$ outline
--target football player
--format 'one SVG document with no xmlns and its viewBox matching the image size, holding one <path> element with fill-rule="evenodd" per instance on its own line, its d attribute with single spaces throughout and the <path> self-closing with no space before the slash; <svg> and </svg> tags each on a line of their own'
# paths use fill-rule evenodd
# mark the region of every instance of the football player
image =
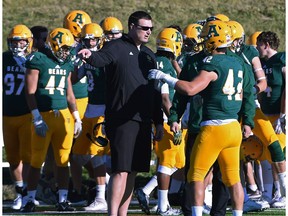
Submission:
<svg viewBox="0 0 288 216">
<path fill-rule="evenodd" d="M 259 99 L 263 113 L 267 116 L 266 121 L 273 125 L 276 136 L 274 134 L 270 136 L 268 148 L 270 150 L 272 161 L 272 165 L 277 174 L 274 179 L 279 181 L 279 190 L 281 195 L 277 201 L 285 204 L 286 190 L 286 165 L 285 154 L 282 150 L 280 142 L 284 143 L 283 146 L 286 146 L 286 96 L 285 90 L 286 76 L 286 65 L 285 52 L 278 52 L 278 49 L 280 41 L 276 33 L 271 31 L 264 31 L 257 38 L 257 47 L 265 73 L 267 80 L 267 88 L 259 95 Z M 268 137 L 268 133 L 266 134 L 267 128 L 263 128 L 266 137 Z M 267 145 L 266 141 L 263 145 Z M 261 139 L 263 137 L 257 136 Z"/>
<path fill-rule="evenodd" d="M 74 38 L 74 44 L 72 45 L 73 49 L 71 50 L 72 56 L 71 54 L 71 59 L 76 68 L 83 63 L 76 57 L 77 52 L 82 48 L 81 39 L 81 30 L 86 24 L 91 23 L 91 18 L 89 14 L 82 10 L 72 10 L 66 14 L 63 20 L 63 27 L 69 30 L 72 34 Z M 88 103 L 88 94 L 87 87 L 88 89 L 87 77 L 83 75 L 83 78 L 74 83 L 72 87 L 76 100 L 77 108 L 78 108 L 81 120 L 83 120 L 85 111 Z M 69 201 L 75 205 L 81 205 L 85 203 L 81 189 L 80 184 L 81 186 L 81 181 L 79 182 L 77 181 L 79 173 L 80 172 L 79 167 L 73 160 L 72 154 L 71 153 L 70 162 L 70 166 L 71 176 L 73 180 L 73 190 L 69 191 Z M 93 176 L 93 169 L 90 163 L 84 166 L 87 170 L 90 176 Z M 77 73 L 76 71 L 72 73 Z"/>
<path fill-rule="evenodd" d="M 245 35 L 244 29 L 240 23 L 233 20 L 231 20 L 226 23 L 231 27 L 232 44 L 227 52 L 228 55 L 236 55 L 242 59 L 247 67 L 249 72 L 251 81 L 254 82 L 254 96 L 256 102 L 257 100 L 257 95 L 256 91 L 259 92 L 265 89 L 267 84 L 257 51 L 253 46 L 249 46 L 244 43 Z M 261 196 L 254 178 L 252 167 L 252 165 L 250 161 L 244 163 L 242 159 L 240 162 L 240 176 L 242 180 L 244 192 L 244 212 L 256 211 L 265 209 L 269 208 L 269 204 L 264 201 L 255 201 L 249 198 L 260 198 Z M 244 165 L 246 169 L 247 181 L 247 187 L 245 183 L 244 169 L 243 171 Z"/>
<path fill-rule="evenodd" d="M 29 108 L 26 101 L 24 87 L 25 83 L 24 80 L 26 68 L 25 69 L 25 64 L 27 57 L 32 51 L 33 37 L 29 28 L 22 24 L 13 26 L 7 38 L 7 41 L 9 50 L 3 53 L 3 66 L 2 70 L 3 76 L 3 89 L 2 93 L 3 101 L 3 132 L 4 146 L 9 167 L 12 179 L 15 185 L 17 196 L 13 203 L 12 208 L 16 210 L 20 210 L 22 203 L 22 196 L 25 195 L 25 191 L 27 179 L 27 171 L 30 163 L 31 151 L 31 143 L 30 128 L 31 116 Z"/>
<path fill-rule="evenodd" d="M 231 31 L 228 25 L 222 21 L 215 20 L 204 25 L 200 35 L 204 40 L 204 48 L 209 55 L 205 58 L 200 68 L 199 73 L 193 80 L 189 82 L 176 79 L 158 70 L 150 70 L 149 79 L 154 79 L 161 80 L 165 82 L 176 90 L 183 94 L 192 96 L 200 92 L 203 98 L 203 117 L 200 131 L 193 146 L 190 161 L 190 167 L 187 178 L 192 191 L 192 214 L 197 216 L 202 215 L 204 196 L 204 179 L 210 168 L 216 160 L 218 160 L 222 175 L 223 181 L 229 188 L 232 201 L 233 215 L 242 215 L 243 209 L 243 189 L 241 184 L 239 175 L 240 147 L 242 136 L 241 126 L 237 120 L 242 104 L 242 100 L 244 106 L 253 104 L 252 84 L 244 71 L 244 64 L 235 57 L 225 55 L 227 49 L 231 44 Z M 251 128 L 253 128 L 253 123 L 254 111 L 243 113 L 246 117 L 243 128 L 245 136 L 251 133 Z M 222 140 L 216 143 L 215 140 Z"/>
<path fill-rule="evenodd" d="M 83 209 L 88 211 L 95 210 L 107 210 L 107 203 L 105 199 L 105 195 L 106 183 L 105 179 L 106 173 L 105 155 L 109 148 L 109 145 L 102 145 L 93 138 L 98 136 L 105 137 L 102 132 L 104 119 L 105 103 L 105 76 L 104 69 L 94 67 L 88 64 L 84 64 L 78 69 L 77 74 L 76 81 L 80 79 L 84 76 L 87 76 L 88 82 L 88 103 L 83 120 L 83 131 L 80 136 L 76 140 L 72 148 L 73 160 L 79 168 L 80 172 L 75 178 L 79 178 L 76 182 L 81 182 L 82 177 L 81 173 L 82 167 L 90 161 L 94 170 L 94 178 L 96 182 L 96 196 L 90 204 Z M 84 26 L 81 31 L 81 39 L 83 47 L 95 51 L 99 50 L 102 48 L 104 40 L 104 36 L 102 28 L 97 23 L 89 23 Z M 78 190 L 82 188 L 80 183 Z M 99 127 L 95 128 L 98 123 Z"/>
<path fill-rule="evenodd" d="M 71 211 L 75 210 L 67 200 L 69 181 L 69 167 L 68 169 L 69 155 L 71 150 L 73 137 L 78 137 L 82 129 L 82 124 L 79 113 L 77 109 L 75 98 L 72 88 L 71 79 L 71 71 L 73 71 L 74 67 L 70 60 L 70 51 L 74 42 L 73 36 L 69 30 L 62 28 L 55 28 L 48 34 L 47 42 L 51 52 L 49 56 L 39 52 L 35 52 L 29 58 L 26 63 L 25 86 L 27 103 L 32 114 L 32 120 L 31 163 L 28 173 L 27 186 L 27 195 L 23 199 L 23 206 L 20 211 L 23 212 L 32 212 L 36 209 L 34 203 L 38 181 L 40 177 L 40 169 L 45 159 L 48 147 L 51 143 L 53 149 L 55 161 L 57 167 L 56 180 L 58 184 L 59 201 L 57 205 L 57 211 Z"/>
<path fill-rule="evenodd" d="M 124 32 L 122 23 L 121 22 L 118 18 L 110 16 L 105 18 L 100 22 L 100 25 L 102 28 L 104 32 L 105 37 L 105 41 L 108 41 L 116 39 L 122 37 L 123 32 Z"/>
</svg>

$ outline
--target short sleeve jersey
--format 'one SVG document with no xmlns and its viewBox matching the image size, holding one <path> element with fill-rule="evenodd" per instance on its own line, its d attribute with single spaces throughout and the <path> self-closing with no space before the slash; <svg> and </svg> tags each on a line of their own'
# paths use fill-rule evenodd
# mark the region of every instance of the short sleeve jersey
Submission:
<svg viewBox="0 0 288 216">
<path fill-rule="evenodd" d="M 88 103 L 91 104 L 96 105 L 100 105 L 105 104 L 105 81 L 105 75 L 104 68 L 97 68 L 87 64 L 84 65 L 84 70 L 88 80 Z"/>
<path fill-rule="evenodd" d="M 279 114 L 280 112 L 281 102 L 281 98 L 283 91 L 285 87 L 285 79 L 282 72 L 282 68 L 286 66 L 286 60 L 285 62 L 286 53 L 284 52 L 279 52 L 277 53 L 267 60 L 263 59 L 261 59 L 262 67 L 265 73 L 267 81 L 267 87 L 265 91 L 261 93 L 260 92 L 261 102 L 261 107 L 262 111 L 266 114 Z"/>
<path fill-rule="evenodd" d="M 19 66 L 13 56 L 12 52 L 8 51 L 3 53 L 3 70 L 2 68 L 3 77 L 2 81 L 3 87 L 2 93 L 3 99 L 3 116 L 18 116 L 30 113 L 30 111 L 26 102 L 25 92 L 24 88 L 25 80 L 25 68 Z"/>
<path fill-rule="evenodd" d="M 166 74 L 170 75 L 172 77 L 176 78 L 177 76 L 176 72 L 171 62 L 167 57 L 161 56 L 156 56 L 157 68 Z M 175 90 L 169 86 L 169 97 L 170 101 L 172 101 L 174 94 Z"/>
<path fill-rule="evenodd" d="M 66 89 L 67 91 L 67 78 L 72 70 L 73 72 L 73 66 L 70 61 L 62 63 L 47 57 L 45 54 L 38 52 L 34 52 L 31 56 L 26 63 L 26 69 L 35 69 L 39 70 L 39 75 L 37 89 L 35 94 L 38 108 L 40 112 L 41 111 L 58 110 L 67 108 Z"/>
<path fill-rule="evenodd" d="M 238 59 L 234 57 L 222 54 L 217 55 L 209 56 L 203 60 L 204 64 L 199 68 L 200 70 L 213 71 L 218 74 L 218 79 L 210 83 L 201 93 L 203 100 L 203 121 L 208 120 L 217 120 L 234 119 L 238 119 L 237 115 L 241 108 L 242 102 L 241 95 L 243 84 L 243 69 L 242 65 Z"/>
</svg>

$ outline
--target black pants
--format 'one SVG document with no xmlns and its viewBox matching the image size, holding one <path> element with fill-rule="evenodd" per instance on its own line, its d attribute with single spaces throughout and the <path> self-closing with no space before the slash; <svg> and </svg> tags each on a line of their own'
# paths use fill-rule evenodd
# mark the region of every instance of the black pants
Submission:
<svg viewBox="0 0 288 216">
<path fill-rule="evenodd" d="M 192 149 L 194 143 L 197 136 L 197 134 L 195 133 L 189 133 L 188 136 L 185 151 L 185 159 L 186 157 L 185 164 L 185 184 L 183 192 L 183 201 L 181 206 L 184 216 L 191 216 L 192 213 L 191 208 L 191 194 L 190 196 L 191 191 L 189 191 L 188 187 L 187 178 L 187 174 L 189 170 L 190 164 L 190 156 Z"/>
<path fill-rule="evenodd" d="M 226 214 L 226 210 L 227 206 L 230 196 L 228 188 L 226 187 L 222 181 L 221 173 L 219 165 L 217 161 L 216 161 L 213 166 L 213 171 L 212 190 L 212 207 L 210 213 L 211 216 L 225 216 Z"/>
</svg>

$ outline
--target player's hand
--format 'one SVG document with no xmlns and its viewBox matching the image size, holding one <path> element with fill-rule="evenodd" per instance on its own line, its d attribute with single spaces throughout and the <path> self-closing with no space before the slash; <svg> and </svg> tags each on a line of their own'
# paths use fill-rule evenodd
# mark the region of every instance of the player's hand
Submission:
<svg viewBox="0 0 288 216">
<path fill-rule="evenodd" d="M 74 138 L 76 138 L 81 134 L 82 130 L 82 121 L 75 121 L 74 130 Z"/>
<path fill-rule="evenodd" d="M 170 132 L 171 130 L 174 134 L 175 133 L 181 129 L 181 125 L 177 122 L 173 122 L 171 123 L 170 124 Z"/>
<path fill-rule="evenodd" d="M 243 139 L 246 139 L 253 135 L 253 133 L 250 126 L 246 125 L 243 125 L 242 131 Z"/>
<path fill-rule="evenodd" d="M 165 83 L 165 77 L 168 76 L 170 76 L 166 74 L 159 70 L 155 69 L 151 69 L 149 70 L 148 79 L 150 80 L 152 79 L 164 81 Z"/>
<path fill-rule="evenodd" d="M 276 134 L 281 134 L 282 132 L 286 134 L 286 116 L 287 115 L 283 114 L 274 122 L 274 125 L 273 123 L 274 129 Z"/>
<path fill-rule="evenodd" d="M 37 117 L 38 118 L 33 119 L 33 123 L 35 128 L 35 131 L 38 136 L 45 137 L 46 135 L 46 133 L 48 129 L 48 127 L 44 120 L 43 120 L 41 115 Z"/>
<path fill-rule="evenodd" d="M 182 131 L 180 130 L 175 133 L 174 134 L 173 141 L 174 145 L 180 145 L 182 141 Z"/>
<path fill-rule="evenodd" d="M 161 124 L 159 124 L 155 126 L 156 130 L 154 136 L 154 141 L 161 141 L 163 137 L 164 133 L 163 125 Z"/>
</svg>

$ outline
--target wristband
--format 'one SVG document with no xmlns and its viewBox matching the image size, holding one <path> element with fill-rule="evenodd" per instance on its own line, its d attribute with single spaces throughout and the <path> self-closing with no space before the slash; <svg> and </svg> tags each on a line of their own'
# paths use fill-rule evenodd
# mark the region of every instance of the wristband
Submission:
<svg viewBox="0 0 288 216">
<path fill-rule="evenodd" d="M 72 113 L 72 114 L 76 122 L 82 122 L 80 118 L 79 112 L 77 110 Z"/>
<path fill-rule="evenodd" d="M 174 88 L 176 83 L 177 83 L 178 79 L 170 76 L 169 75 L 164 77 L 164 80 L 170 87 Z"/>
<path fill-rule="evenodd" d="M 31 112 L 33 116 L 33 119 L 36 119 L 40 117 L 41 116 L 39 110 L 37 109 L 33 109 Z"/>
</svg>

